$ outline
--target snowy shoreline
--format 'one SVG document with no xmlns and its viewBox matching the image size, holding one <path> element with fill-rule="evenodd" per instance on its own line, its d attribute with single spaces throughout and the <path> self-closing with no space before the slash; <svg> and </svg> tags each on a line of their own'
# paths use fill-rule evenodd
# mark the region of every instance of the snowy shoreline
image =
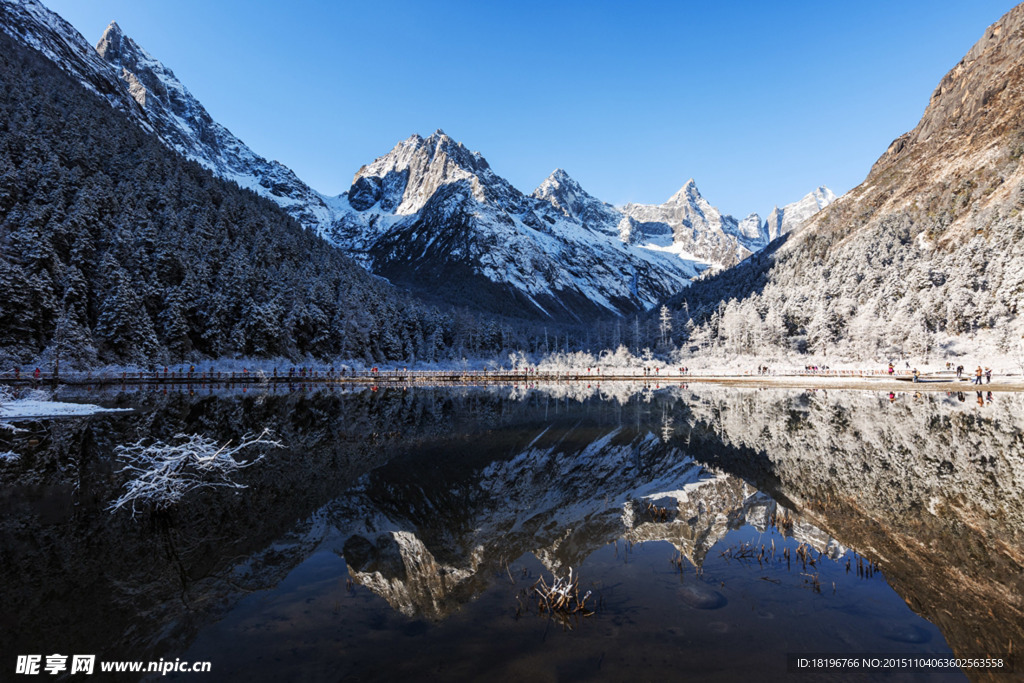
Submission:
<svg viewBox="0 0 1024 683">
<path fill-rule="evenodd" d="M 895 379 L 884 376 L 851 377 L 847 376 L 786 375 L 774 376 L 717 375 L 694 376 L 687 380 L 692 383 L 711 383 L 728 386 L 743 387 L 800 388 L 824 388 L 867 390 L 941 392 L 956 391 L 960 392 L 973 391 L 1024 392 L 1024 376 L 1014 376 L 995 378 L 990 383 L 977 385 L 967 380 L 944 380 L 924 379 L 916 384 L 908 379 Z"/>
<path fill-rule="evenodd" d="M 63 417 L 78 417 L 111 412 L 130 412 L 131 408 L 105 408 L 95 405 L 31 399 L 24 399 L 0 404 L 0 419 L 9 420 L 16 420 Z"/>
<path fill-rule="evenodd" d="M 90 378 L 89 386 L 131 386 L 154 385 L 179 386 L 222 386 L 315 385 L 446 386 L 472 384 L 488 385 L 591 383 L 595 384 L 630 383 L 665 386 L 694 383 L 712 383 L 731 386 L 793 388 L 839 388 L 868 390 L 967 391 L 1024 391 L 1024 374 L 995 374 L 990 382 L 974 385 L 972 372 L 958 379 L 951 373 L 922 373 L 919 382 L 913 382 L 909 372 L 899 370 L 893 376 L 880 371 L 872 372 L 842 370 L 774 372 L 763 374 L 746 371 L 697 369 L 685 372 L 670 368 L 649 369 L 599 368 L 594 367 L 555 370 L 450 370 L 416 371 L 394 369 L 339 375 L 317 374 L 269 377 L 251 373 L 233 373 L 211 379 L 198 373 L 191 377 L 183 376 L 168 378 Z M 22 415 L 5 412 L 17 409 L 21 411 L 55 411 L 30 415 L 79 415 L 116 410 L 82 404 L 24 399 L 0 404 L 0 417 Z M 7 380 L 11 384 L 29 385 L 24 380 L 17 382 Z M 67 386 L 76 386 L 77 382 L 68 382 Z"/>
</svg>

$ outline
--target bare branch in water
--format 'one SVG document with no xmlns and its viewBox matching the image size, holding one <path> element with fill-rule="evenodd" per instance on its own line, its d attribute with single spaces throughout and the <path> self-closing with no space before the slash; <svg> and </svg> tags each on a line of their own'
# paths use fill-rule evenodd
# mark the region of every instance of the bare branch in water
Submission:
<svg viewBox="0 0 1024 683">
<path fill-rule="evenodd" d="M 123 508 L 131 508 L 133 518 L 141 506 L 151 506 L 157 509 L 165 509 L 179 502 L 186 493 L 195 489 L 220 487 L 243 490 L 246 486 L 233 480 L 235 473 L 262 460 L 263 454 L 247 462 L 235 459 L 237 454 L 254 446 L 282 448 L 283 444 L 275 439 L 268 428 L 257 434 L 246 434 L 237 445 L 232 446 L 230 441 L 220 446 L 212 439 L 196 434 L 191 435 L 179 434 L 173 438 L 180 443 L 170 444 L 158 441 L 147 444 L 143 439 L 131 444 L 118 446 L 114 452 L 126 463 L 120 472 L 132 476 L 124 485 L 124 493 L 107 507 L 112 513 Z"/>
<path fill-rule="evenodd" d="M 552 575 L 552 582 L 549 586 L 542 576 L 533 586 L 533 593 L 538 596 L 538 613 L 559 619 L 565 627 L 572 628 L 567 618 L 571 616 L 590 616 L 594 613 L 586 609 L 586 601 L 591 597 L 592 592 L 588 591 L 581 597 L 579 593 L 579 575 L 574 576 L 571 567 L 567 577 L 559 578 Z"/>
</svg>

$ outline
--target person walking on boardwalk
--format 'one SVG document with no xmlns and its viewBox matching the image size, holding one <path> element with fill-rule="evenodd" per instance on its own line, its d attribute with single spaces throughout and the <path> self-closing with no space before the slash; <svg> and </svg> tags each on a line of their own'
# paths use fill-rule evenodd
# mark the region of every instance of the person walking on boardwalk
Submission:
<svg viewBox="0 0 1024 683">
<path fill-rule="evenodd" d="M 957 366 L 956 371 L 956 376 L 958 380 L 962 378 L 962 375 L 964 370 L 964 366 L 962 364 Z"/>
<path fill-rule="evenodd" d="M 983 382 L 981 382 L 983 371 L 981 366 L 977 366 L 975 373 L 975 384 L 979 385 Z"/>
<path fill-rule="evenodd" d="M 985 370 L 984 375 L 985 373 L 986 384 L 991 384 L 992 370 L 990 367 L 986 367 Z"/>
<path fill-rule="evenodd" d="M 892 362 L 890 362 L 888 366 L 888 373 L 890 377 L 894 374 L 894 366 Z"/>
</svg>

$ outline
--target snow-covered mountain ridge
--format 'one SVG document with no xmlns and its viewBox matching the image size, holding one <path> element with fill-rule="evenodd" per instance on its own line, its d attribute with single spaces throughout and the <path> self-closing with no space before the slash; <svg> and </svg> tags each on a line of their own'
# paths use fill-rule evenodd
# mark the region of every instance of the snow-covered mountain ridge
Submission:
<svg viewBox="0 0 1024 683">
<path fill-rule="evenodd" d="M 98 53 L 70 24 L 35 0 L 0 0 L 0 29 L 21 43 L 38 51 L 73 77 L 87 89 L 105 99 L 111 106 L 124 112 L 138 124 L 152 131 L 142 107 L 131 97 L 128 85 L 117 74 L 107 67 Z"/>
<path fill-rule="evenodd" d="M 111 23 L 94 49 L 69 25 L 36 0 L 0 0 L 4 31 L 36 49 L 177 152 L 229 180 L 277 203 L 299 222 L 348 252 L 374 273 L 429 297 L 500 313 L 561 320 L 584 320 L 597 315 L 624 314 L 646 309 L 686 287 L 701 270 L 733 265 L 806 218 L 804 207 L 823 206 L 835 196 L 823 189 L 775 212 L 764 222 L 755 214 L 742 221 L 721 214 L 699 195 L 692 180 L 665 204 L 614 207 L 591 196 L 560 168 L 528 196 L 492 170 L 486 160 L 440 131 L 426 138 L 414 135 L 356 173 L 349 191 L 333 198 L 314 191 L 285 166 L 258 155 L 211 116 L 174 73 Z"/>
<path fill-rule="evenodd" d="M 664 297 L 686 286 L 706 265 L 695 258 L 688 260 L 623 241 L 608 222 L 585 222 L 541 197 L 525 195 L 492 170 L 486 160 L 439 130 L 426 138 L 414 135 L 356 173 L 351 189 L 333 205 L 339 214 L 327 237 L 359 256 L 369 269 L 399 284 L 429 290 L 453 302 L 472 300 L 485 309 L 580 320 L 602 313 L 626 313 L 648 308 Z"/>
<path fill-rule="evenodd" d="M 290 169 L 275 161 L 269 161 L 255 153 L 225 127 L 213 120 L 203 106 L 176 77 L 174 73 L 124 34 L 116 22 L 112 22 L 104 32 L 95 49 L 98 55 L 113 68 L 127 85 L 132 98 L 144 109 L 151 123 L 166 145 L 217 174 L 274 201 L 306 227 L 319 230 L 331 221 L 331 212 L 320 195 L 300 180 Z"/>
<path fill-rule="evenodd" d="M 791 231 L 836 199 L 831 190 L 822 186 L 795 202 L 782 207 L 774 207 L 767 220 L 762 220 L 756 212 L 741 220 L 723 214 L 702 196 L 692 178 L 666 202 L 660 205 L 627 204 L 619 209 L 621 216 L 620 231 L 625 238 L 647 240 L 648 248 L 658 248 L 681 254 L 693 254 L 719 267 L 731 266 L 765 247 L 771 241 Z"/>
<path fill-rule="evenodd" d="M 726 267 L 741 260 L 806 219 L 810 207 L 827 205 L 835 196 L 823 187 L 792 204 L 773 210 L 772 221 L 762 221 L 755 213 L 742 222 L 721 214 L 702 197 L 691 179 L 667 204 L 613 206 L 590 195 L 564 169 L 557 169 L 528 197 L 493 171 L 485 159 L 439 130 L 427 138 L 414 135 L 356 173 L 350 190 L 331 203 L 338 215 L 327 236 L 357 254 L 371 270 L 400 283 L 443 288 L 456 284 L 455 300 L 474 279 L 498 309 L 517 298 L 553 317 L 582 317 L 594 310 L 621 314 L 652 306 L 669 292 L 681 290 L 695 274 L 709 267 Z"/>
<path fill-rule="evenodd" d="M 145 130 L 155 133 L 166 146 L 209 169 L 216 174 L 277 203 L 306 227 L 317 230 L 330 223 L 331 213 L 322 197 L 295 176 L 291 170 L 277 162 L 269 161 L 254 152 L 222 125 L 213 120 L 202 105 L 175 76 L 173 72 L 125 35 L 114 21 L 108 26 L 96 47 L 91 46 L 70 24 L 36 0 L 0 0 L 0 28 L 19 41 L 38 50 L 90 90 L 105 98 L 115 108 L 121 110 Z"/>
</svg>

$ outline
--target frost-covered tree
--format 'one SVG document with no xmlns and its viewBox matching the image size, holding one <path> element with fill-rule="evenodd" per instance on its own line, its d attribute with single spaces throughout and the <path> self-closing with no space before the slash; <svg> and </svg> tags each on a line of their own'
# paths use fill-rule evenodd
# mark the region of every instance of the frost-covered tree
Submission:
<svg viewBox="0 0 1024 683">
<path fill-rule="evenodd" d="M 667 305 L 661 305 L 659 313 L 659 329 L 661 336 L 661 346 L 666 347 L 669 341 L 670 335 L 672 331 L 672 314 Z"/>
</svg>

